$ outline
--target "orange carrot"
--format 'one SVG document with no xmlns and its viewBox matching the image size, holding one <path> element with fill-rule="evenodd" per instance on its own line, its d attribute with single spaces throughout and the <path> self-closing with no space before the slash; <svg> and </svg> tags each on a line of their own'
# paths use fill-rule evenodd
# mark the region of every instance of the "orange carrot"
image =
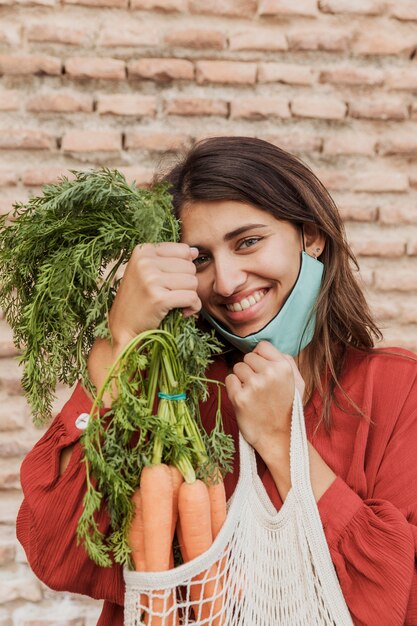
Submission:
<svg viewBox="0 0 417 626">
<path fill-rule="evenodd" d="M 210 501 L 207 486 L 200 479 L 192 483 L 183 483 L 180 488 L 178 501 L 179 519 L 184 545 L 186 555 L 189 560 L 195 559 L 209 549 L 213 541 L 211 526 Z M 196 620 L 209 619 L 211 615 L 215 615 L 220 611 L 222 604 L 221 585 L 217 577 L 218 564 L 214 564 L 210 569 L 195 577 L 192 582 L 190 592 L 194 613 Z M 219 626 L 221 617 L 218 617 L 209 622 L 213 626 Z"/>
<path fill-rule="evenodd" d="M 136 571 L 145 571 L 146 567 L 145 561 L 144 542 L 143 515 L 142 517 L 142 500 L 140 491 L 138 488 L 133 494 L 132 499 L 134 506 L 134 515 L 128 535 L 128 542 L 132 552 L 132 557 Z"/>
<path fill-rule="evenodd" d="M 140 490 L 138 489 L 133 493 L 132 499 L 134 506 L 134 514 L 128 534 L 128 543 L 132 551 L 131 554 L 136 571 L 144 571 L 146 567 L 144 549 L 144 536 L 142 510 L 142 502 Z M 145 610 L 148 604 L 146 595 L 142 594 L 140 598 L 140 605 Z"/>
<path fill-rule="evenodd" d="M 143 468 L 140 483 L 140 489 L 142 497 L 142 508 L 145 550 L 145 559 L 146 571 L 152 572 L 169 570 L 172 550 L 173 500 L 173 485 L 171 472 L 168 466 L 164 464 L 156 464 Z M 173 626 L 177 624 L 176 612 L 172 610 L 174 599 L 172 594 L 168 596 L 162 592 L 154 591 L 151 597 L 150 610 L 152 617 L 150 624 L 154 626 Z"/>
<path fill-rule="evenodd" d="M 224 484 L 220 471 L 217 471 L 216 476 L 211 480 L 207 484 L 210 502 L 211 520 L 211 525 L 213 540 L 216 538 L 225 521 L 227 512 L 226 501 L 226 496 Z"/>
</svg>

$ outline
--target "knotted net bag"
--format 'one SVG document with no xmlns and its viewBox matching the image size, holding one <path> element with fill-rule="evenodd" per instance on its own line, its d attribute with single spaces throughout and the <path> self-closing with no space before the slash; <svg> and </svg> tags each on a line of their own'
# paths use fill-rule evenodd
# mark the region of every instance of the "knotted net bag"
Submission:
<svg viewBox="0 0 417 626">
<path fill-rule="evenodd" d="M 234 494 L 229 501 L 227 519 L 209 550 L 196 559 L 165 572 L 125 572 L 125 626 L 345 626 L 353 624 L 333 566 L 310 482 L 308 449 L 301 398 L 296 390 L 293 404 L 290 451 L 291 478 L 292 486 L 280 510 L 276 511 L 258 475 L 254 450 L 239 434 L 240 474 Z"/>
</svg>

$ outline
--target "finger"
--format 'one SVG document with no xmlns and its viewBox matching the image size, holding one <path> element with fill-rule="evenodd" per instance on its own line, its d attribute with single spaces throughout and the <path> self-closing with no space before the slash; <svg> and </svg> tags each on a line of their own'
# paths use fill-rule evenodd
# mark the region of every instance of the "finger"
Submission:
<svg viewBox="0 0 417 626">
<path fill-rule="evenodd" d="M 253 351 L 254 353 L 259 355 L 268 360 L 273 361 L 277 361 L 282 360 L 282 353 L 277 350 L 270 342 L 266 341 L 260 341 L 257 345 Z"/>
<path fill-rule="evenodd" d="M 225 379 L 226 390 L 229 398 L 233 405 L 235 403 L 235 399 L 238 393 L 241 391 L 242 387 L 241 383 L 236 375 L 230 373 Z"/>
<path fill-rule="evenodd" d="M 152 266 L 157 268 L 164 272 L 171 273 L 186 273 L 196 275 L 196 267 L 194 263 L 190 260 L 186 260 L 181 258 L 175 257 L 160 257 L 156 256 L 156 257 L 152 259 Z"/>
<path fill-rule="evenodd" d="M 248 364 L 243 362 L 240 362 L 235 364 L 233 368 L 233 372 L 238 378 L 242 384 L 247 384 L 254 375 L 254 371 Z"/>
<path fill-rule="evenodd" d="M 300 394 L 302 399 L 304 393 L 305 387 L 305 383 L 295 361 L 291 356 L 286 354 L 282 354 L 285 360 L 290 364 L 292 371 L 294 379 L 295 386 L 296 386 Z"/>
<path fill-rule="evenodd" d="M 198 281 L 195 275 L 174 273 L 172 274 L 165 273 L 161 273 L 156 279 L 159 286 L 163 288 L 171 291 L 180 290 L 193 291 L 197 293 Z"/>
<path fill-rule="evenodd" d="M 168 291 L 167 289 L 164 299 L 165 304 L 170 311 L 175 308 L 188 309 L 193 312 L 190 314 L 198 313 L 201 309 L 202 305 L 201 301 L 194 290 L 180 290 Z"/>
<path fill-rule="evenodd" d="M 255 352 L 250 352 L 244 355 L 244 362 L 248 364 L 255 373 L 261 373 L 267 368 L 270 363 L 271 362 Z"/>
<path fill-rule="evenodd" d="M 165 257 L 176 257 L 189 260 L 193 260 L 198 255 L 198 251 L 196 248 L 192 248 L 188 245 L 184 243 L 167 242 L 163 242 L 155 245 L 155 251 L 158 256 Z"/>
</svg>

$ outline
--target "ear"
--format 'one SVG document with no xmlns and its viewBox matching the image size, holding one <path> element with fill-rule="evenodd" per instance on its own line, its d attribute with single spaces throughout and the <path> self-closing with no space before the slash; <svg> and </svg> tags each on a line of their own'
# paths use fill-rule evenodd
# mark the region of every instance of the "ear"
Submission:
<svg viewBox="0 0 417 626">
<path fill-rule="evenodd" d="M 303 225 L 304 243 L 306 252 L 311 256 L 318 258 L 322 254 L 325 247 L 326 241 L 326 237 L 318 227 L 314 224 L 308 223 L 304 223 Z"/>
</svg>

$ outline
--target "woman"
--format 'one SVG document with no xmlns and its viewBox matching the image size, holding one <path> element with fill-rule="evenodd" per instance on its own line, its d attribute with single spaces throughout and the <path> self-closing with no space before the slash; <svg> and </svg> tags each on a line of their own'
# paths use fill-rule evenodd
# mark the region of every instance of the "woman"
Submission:
<svg viewBox="0 0 417 626">
<path fill-rule="evenodd" d="M 128 264 L 109 317 L 113 342 L 96 341 L 89 357 L 89 374 L 99 388 L 110 365 L 129 340 L 140 332 L 157 326 L 172 308 L 181 307 L 186 315 L 201 314 L 230 343 L 230 350 L 216 359 L 207 376 L 227 382 L 222 404 L 225 428 L 237 440 L 239 430 L 257 452 L 258 472 L 274 505 L 279 509 L 290 488 L 289 459 L 289 430 L 294 381 L 303 395 L 310 456 L 312 486 L 335 569 L 355 625 L 417 625 L 417 579 L 415 569 L 417 534 L 417 466 L 414 453 L 417 436 L 417 365 L 415 357 L 403 350 L 373 351 L 374 339 L 380 337 L 349 264 L 355 263 L 344 237 L 343 226 L 330 196 L 308 168 L 284 151 L 257 139 L 225 137 L 200 142 L 167 177 L 172 187 L 174 207 L 182 221 L 182 242 L 137 247 Z M 34 572 L 50 586 L 106 599 L 99 625 L 122 624 L 123 585 L 120 567 L 100 571 L 76 544 L 75 529 L 82 505 L 84 477 L 78 438 L 92 403 L 80 385 L 55 422 L 22 464 L 22 482 L 25 495 L 16 528 Z M 214 424 L 215 389 L 201 410 L 206 429 Z M 237 481 L 237 468 L 224 481 L 229 497 Z M 102 511 L 104 528 L 108 520 Z"/>
</svg>

